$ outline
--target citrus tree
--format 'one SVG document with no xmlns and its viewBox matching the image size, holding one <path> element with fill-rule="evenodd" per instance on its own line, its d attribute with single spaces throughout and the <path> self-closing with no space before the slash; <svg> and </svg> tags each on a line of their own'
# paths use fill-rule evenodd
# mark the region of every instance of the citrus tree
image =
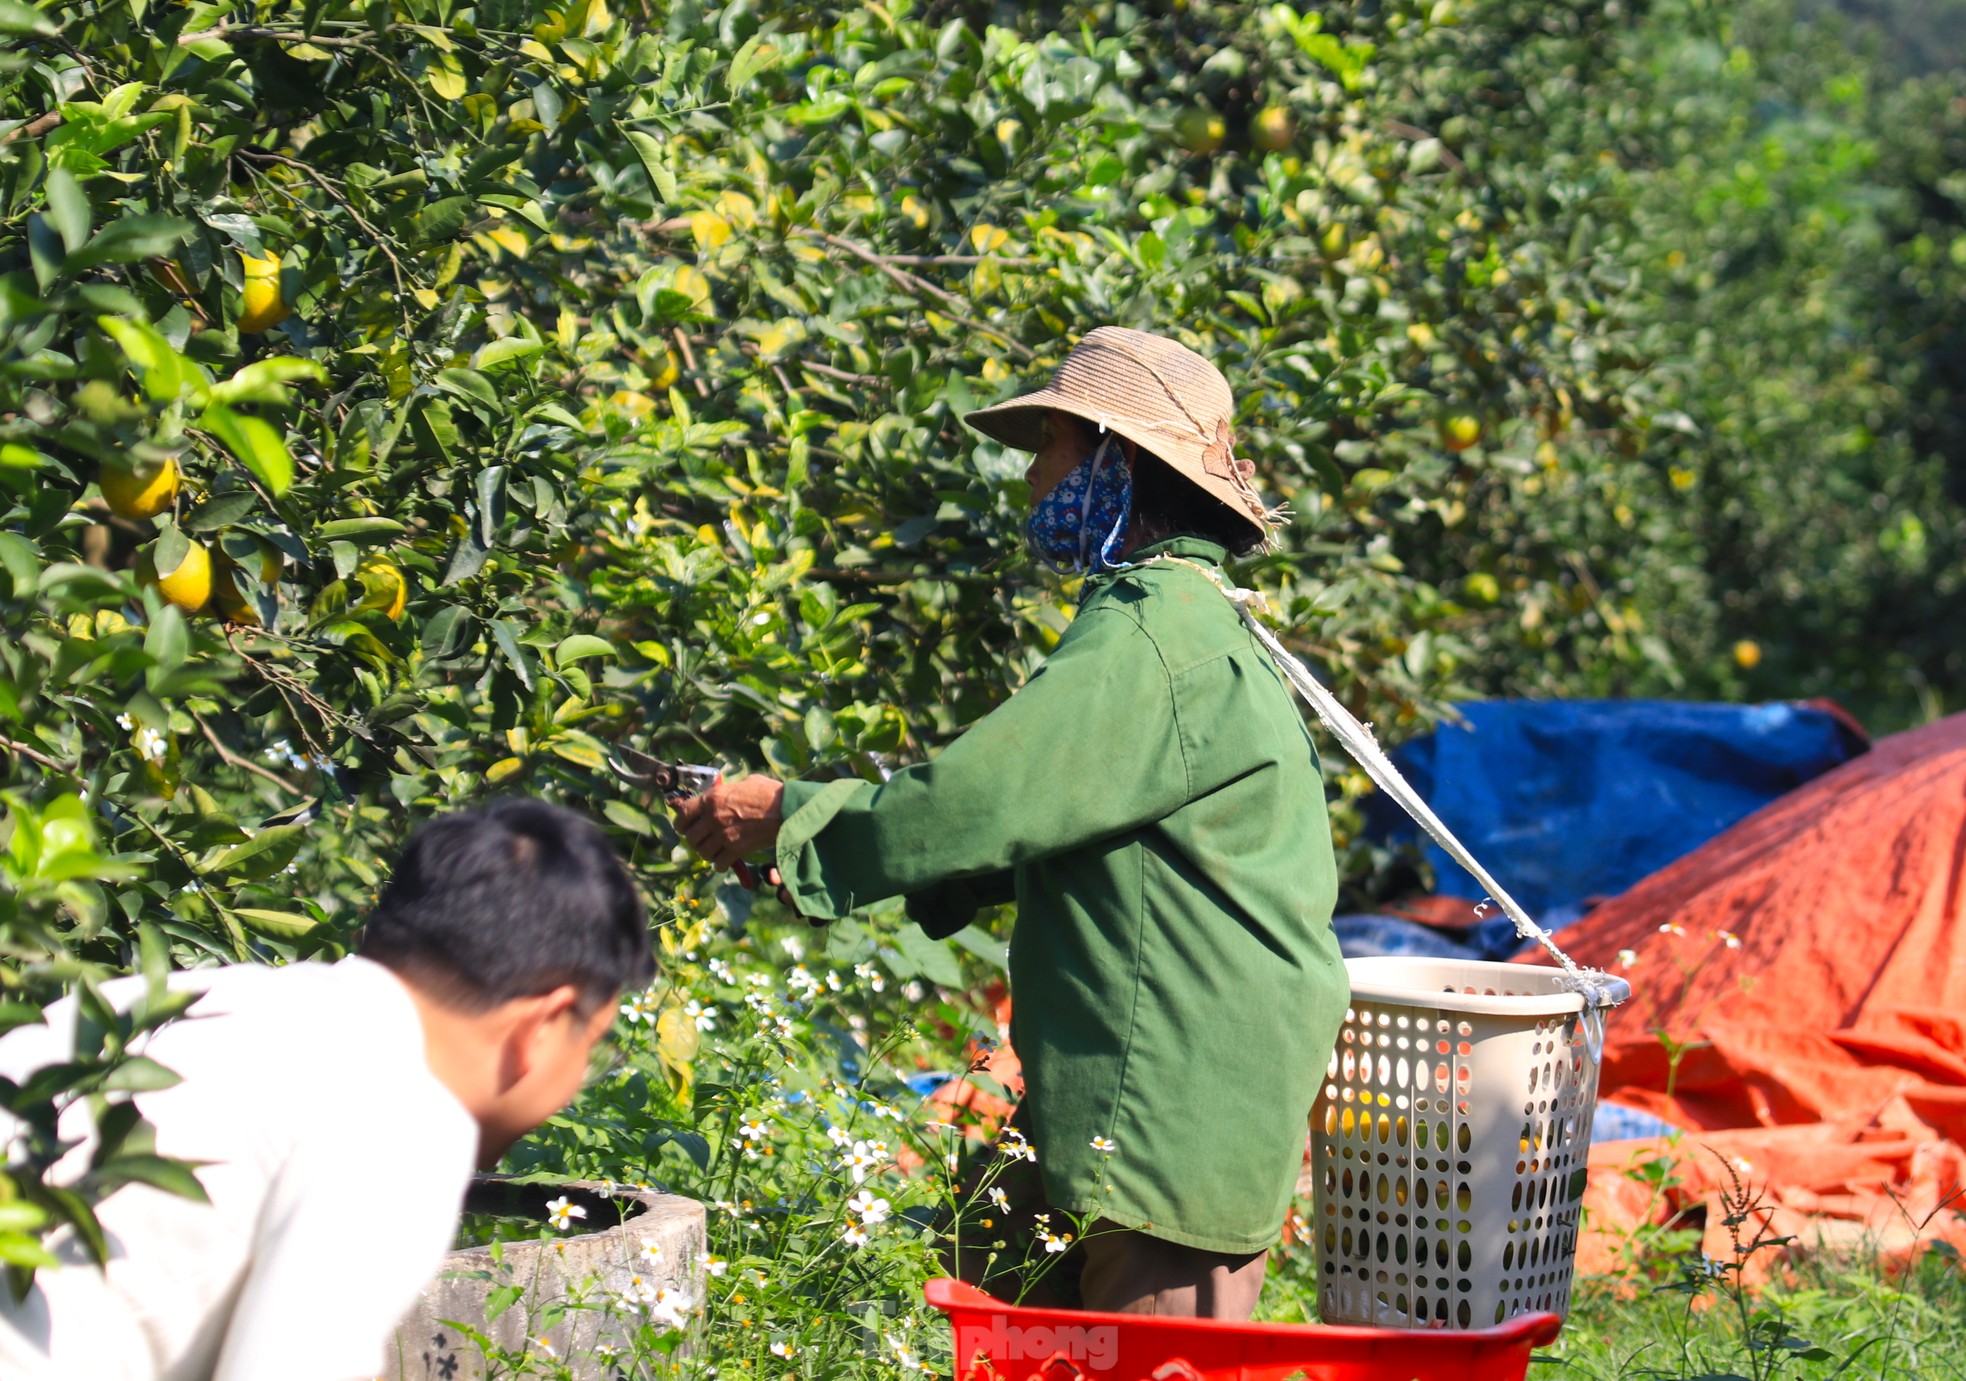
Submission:
<svg viewBox="0 0 1966 1381">
<path fill-rule="evenodd" d="M 1163 11 L 1099 2 L 1045 12 L 946 5 L 548 5 L 540 1 L 0 3 L 0 753 L 8 845 L 0 909 L 0 1021 L 30 1023 L 57 993 L 79 992 L 105 1034 L 85 1062 L 4 1096 L 34 1130 L 0 1184 L 0 1254 L 31 1269 L 39 1233 L 130 1176 L 192 1188 L 152 1157 L 128 1112 L 90 1181 L 49 1186 L 58 1108 L 87 1097 L 106 1115 L 156 1071 L 120 1058 L 125 1044 L 171 1009 L 162 994 L 117 1017 L 98 992 L 107 975 L 340 954 L 413 822 L 494 791 L 533 790 L 601 816 L 665 913 L 742 925 L 750 898 L 701 875 L 656 806 L 609 776 L 614 744 L 734 767 L 866 773 L 929 754 L 1017 687 L 1067 627 L 1076 592 L 1022 555 L 1023 458 L 966 434 L 960 414 L 1039 380 L 1086 328 L 1108 322 L 1166 331 L 1216 360 L 1237 387 L 1239 445 L 1295 516 L 1284 545 L 1238 572 L 1270 593 L 1287 636 L 1388 737 L 1417 730 L 1470 690 L 1614 693 L 1682 685 L 1705 582 L 1703 549 L 1683 539 L 1666 437 L 1681 423 L 1652 357 L 1631 186 L 1584 170 L 1594 82 L 1629 82 L 1616 5 L 1381 3 L 1314 10 L 1197 0 Z M 1341 829 L 1363 778 L 1333 770 Z M 664 1058 L 686 1069 L 694 1039 L 677 1019 Z"/>
</svg>

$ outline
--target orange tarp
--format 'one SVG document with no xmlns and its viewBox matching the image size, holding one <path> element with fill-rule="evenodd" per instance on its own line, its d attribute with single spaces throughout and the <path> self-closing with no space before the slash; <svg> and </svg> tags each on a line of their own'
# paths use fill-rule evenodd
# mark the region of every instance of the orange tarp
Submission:
<svg viewBox="0 0 1966 1381">
<path fill-rule="evenodd" d="M 1871 751 L 1780 799 L 1594 912 L 1562 937 L 1576 961 L 1626 975 L 1636 994 L 1611 1020 L 1599 1097 L 1654 1113 L 1687 1131 L 1677 1148 L 1683 1182 L 1660 1196 L 1629 1178 L 1626 1167 L 1666 1152 L 1665 1143 L 1613 1141 L 1593 1148 L 1588 1203 L 1595 1230 L 1580 1252 L 1579 1269 L 1604 1269 L 1621 1229 L 1705 1205 L 1709 1252 L 1726 1258 L 1716 1196 L 1728 1183 L 1723 1160 L 1763 1195 L 1765 1221 L 1779 1234 L 1847 1241 L 1868 1236 L 1890 1251 L 1939 1236 L 1966 1247 L 1966 1203 L 1954 1198 L 1966 1180 L 1966 795 L 1966 714 L 1877 742 Z"/>
</svg>

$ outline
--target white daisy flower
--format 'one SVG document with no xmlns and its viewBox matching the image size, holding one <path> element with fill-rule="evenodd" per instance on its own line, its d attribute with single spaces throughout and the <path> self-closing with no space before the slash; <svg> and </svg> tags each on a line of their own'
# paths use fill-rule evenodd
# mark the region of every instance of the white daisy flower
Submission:
<svg viewBox="0 0 1966 1381">
<path fill-rule="evenodd" d="M 847 1202 L 848 1209 L 858 1215 L 865 1226 L 874 1226 L 884 1221 L 890 1216 L 890 1206 L 888 1201 L 878 1197 L 870 1190 L 863 1189 Z"/>
<path fill-rule="evenodd" d="M 885 1341 L 894 1355 L 896 1363 L 904 1370 L 920 1370 L 922 1365 L 905 1345 L 902 1340 L 894 1335 L 885 1335 Z"/>
<path fill-rule="evenodd" d="M 585 1207 L 573 1203 L 564 1195 L 550 1201 L 546 1204 L 550 1224 L 558 1230 L 567 1230 L 575 1219 L 585 1219 L 588 1213 Z"/>
<path fill-rule="evenodd" d="M 1090 1143 L 1091 1147 L 1100 1153 L 1109 1155 L 1116 1150 L 1116 1143 L 1110 1138 L 1103 1136 L 1095 1136 Z"/>
<path fill-rule="evenodd" d="M 1621 968 L 1630 969 L 1638 962 L 1638 955 L 1636 951 L 1628 948 L 1618 951 L 1617 962 Z"/>
<path fill-rule="evenodd" d="M 777 1340 L 770 1344 L 769 1350 L 772 1355 L 785 1359 L 789 1359 L 795 1355 L 796 1349 L 794 1344 L 785 1340 Z"/>
<path fill-rule="evenodd" d="M 842 1237 L 850 1245 L 856 1247 L 863 1247 L 867 1245 L 870 1239 L 864 1228 L 858 1225 L 849 1222 L 842 1225 Z"/>
<path fill-rule="evenodd" d="M 1008 1195 L 1001 1187 L 992 1185 L 988 1190 L 988 1195 L 991 1201 L 1000 1212 L 1009 1213 L 1011 1206 Z"/>
<path fill-rule="evenodd" d="M 658 1287 L 647 1301 L 647 1308 L 650 1318 L 670 1328 L 681 1328 L 685 1326 L 692 1301 L 687 1293 L 666 1287 Z"/>
<path fill-rule="evenodd" d="M 850 1148 L 841 1154 L 839 1165 L 850 1172 L 855 1184 L 863 1183 L 869 1171 L 880 1162 L 873 1148 L 867 1141 L 855 1141 Z"/>
<path fill-rule="evenodd" d="M 1014 1128 L 1006 1128 L 997 1143 L 999 1149 L 1007 1157 L 1013 1159 L 1022 1159 L 1035 1164 L 1037 1157 L 1034 1149 L 1020 1132 Z"/>
</svg>

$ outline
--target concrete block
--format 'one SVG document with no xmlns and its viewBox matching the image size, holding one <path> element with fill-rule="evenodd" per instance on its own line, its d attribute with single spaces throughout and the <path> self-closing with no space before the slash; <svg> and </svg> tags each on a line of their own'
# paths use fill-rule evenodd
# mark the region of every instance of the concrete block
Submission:
<svg viewBox="0 0 1966 1381">
<path fill-rule="evenodd" d="M 540 1372 L 565 1363 L 576 1381 L 605 1381 L 616 1374 L 606 1349 L 629 1353 L 631 1337 L 664 1305 L 690 1312 L 701 1306 L 705 1279 L 705 1211 L 701 1204 L 681 1196 L 585 1181 L 517 1184 L 498 1177 L 478 1177 L 467 1194 L 466 1210 L 547 1221 L 547 1202 L 562 1195 L 587 1210 L 576 1231 L 548 1241 L 505 1242 L 497 1263 L 489 1246 L 454 1251 L 394 1335 L 383 1381 L 465 1381 L 511 1373 L 511 1364 L 487 1366 L 486 1348 L 510 1360 L 529 1354 Z M 507 1298 L 516 1286 L 518 1298 L 490 1321 L 485 1317 L 495 1292 Z"/>
</svg>

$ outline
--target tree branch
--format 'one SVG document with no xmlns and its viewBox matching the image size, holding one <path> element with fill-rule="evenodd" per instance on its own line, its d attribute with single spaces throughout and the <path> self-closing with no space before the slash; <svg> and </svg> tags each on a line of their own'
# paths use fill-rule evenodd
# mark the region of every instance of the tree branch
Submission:
<svg viewBox="0 0 1966 1381">
<path fill-rule="evenodd" d="M 36 763 L 49 770 L 60 773 L 74 779 L 81 779 L 78 768 L 60 762 L 10 738 L 0 737 L 0 750 L 4 750 Z"/>
<path fill-rule="evenodd" d="M 897 267 L 884 256 L 852 241 L 820 231 L 800 228 L 796 233 L 822 242 L 867 262 L 913 295 L 927 295 L 943 303 L 948 316 L 958 324 L 988 336 L 1011 349 L 1027 362 L 1037 359 L 1037 353 L 1001 331 L 967 315 L 963 310 L 968 304 L 955 295 Z"/>
<path fill-rule="evenodd" d="M 223 743 L 202 716 L 194 713 L 191 716 L 205 738 L 221 759 L 229 765 L 242 768 L 276 784 L 289 793 L 297 796 L 303 794 L 297 786 L 274 772 L 235 753 Z"/>
<path fill-rule="evenodd" d="M 0 136 L 0 143 L 7 143 L 19 138 L 35 138 L 60 125 L 64 118 L 60 110 L 55 110 L 38 117 Z"/>
<path fill-rule="evenodd" d="M 209 39 L 242 38 L 259 38 L 284 42 L 305 43 L 326 47 L 361 48 L 368 46 L 366 40 L 360 39 L 337 38 L 255 26 L 239 26 L 222 24 L 213 28 L 180 35 L 176 42 L 179 48 Z"/>
</svg>

